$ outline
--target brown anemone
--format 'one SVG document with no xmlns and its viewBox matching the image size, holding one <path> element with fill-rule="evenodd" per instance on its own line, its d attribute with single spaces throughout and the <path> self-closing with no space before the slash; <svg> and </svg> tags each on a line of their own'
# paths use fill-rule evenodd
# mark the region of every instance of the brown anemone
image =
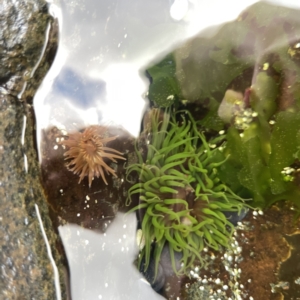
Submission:
<svg viewBox="0 0 300 300">
<path fill-rule="evenodd" d="M 93 125 L 87 128 L 82 132 L 71 133 L 67 135 L 68 139 L 61 141 L 61 144 L 67 147 L 67 150 L 64 154 L 66 160 L 68 161 L 66 165 L 68 169 L 79 176 L 79 184 L 85 176 L 88 176 L 89 186 L 91 186 L 93 178 L 101 176 L 106 185 L 107 183 L 105 176 L 105 172 L 114 176 L 117 177 L 115 171 L 104 161 L 110 160 L 116 163 L 116 159 L 125 159 L 122 155 L 122 153 L 112 148 L 106 147 L 106 143 L 115 140 L 118 136 L 109 137 L 105 137 L 106 127 Z"/>
</svg>

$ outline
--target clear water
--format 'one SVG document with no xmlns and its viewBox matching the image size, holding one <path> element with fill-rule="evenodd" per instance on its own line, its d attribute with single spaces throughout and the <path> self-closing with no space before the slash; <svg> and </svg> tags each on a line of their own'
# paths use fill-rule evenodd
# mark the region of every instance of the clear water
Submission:
<svg viewBox="0 0 300 300">
<path fill-rule="evenodd" d="M 120 1 L 70 0 L 50 2 L 50 12 L 59 20 L 60 32 L 59 48 L 54 62 L 35 98 L 38 131 L 54 126 L 62 130 L 70 131 L 96 124 L 108 124 L 126 129 L 133 137 L 138 137 L 142 116 L 148 104 L 146 95 L 149 83 L 143 72 L 147 66 L 158 61 L 175 47 L 190 37 L 202 31 L 205 37 L 213 36 L 224 22 L 235 19 L 243 9 L 257 1 L 189 0 L 156 0 L 150 1 L 128 0 Z M 104 234 L 71 224 L 60 226 L 59 231 L 64 243 L 70 266 L 72 299 L 159 299 L 164 298 L 154 292 L 133 264 L 138 252 L 135 235 L 137 226 L 135 214 L 125 215 L 119 212 Z M 282 4 L 300 8 L 298 1 L 281 1 Z"/>
</svg>

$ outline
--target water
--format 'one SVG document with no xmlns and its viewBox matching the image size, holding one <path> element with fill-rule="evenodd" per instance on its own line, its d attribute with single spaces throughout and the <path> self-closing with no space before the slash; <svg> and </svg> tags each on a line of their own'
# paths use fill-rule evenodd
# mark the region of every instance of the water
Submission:
<svg viewBox="0 0 300 300">
<path fill-rule="evenodd" d="M 127 160 L 134 159 L 134 140 L 139 134 L 144 113 L 149 104 L 147 96 L 149 82 L 144 70 L 162 60 L 164 56 L 175 49 L 175 59 L 178 67 L 182 62 L 182 70 L 186 71 L 180 45 L 187 39 L 202 31 L 201 38 L 210 46 L 210 39 L 222 29 L 222 24 L 236 18 L 241 11 L 257 1 L 151 1 L 142 3 L 138 1 L 82 1 L 51 2 L 50 10 L 60 21 L 60 38 L 58 51 L 54 62 L 35 99 L 38 132 L 46 131 L 37 138 L 41 144 L 40 153 L 40 160 L 44 159 L 43 177 L 53 210 L 59 217 L 55 221 L 64 242 L 70 266 L 72 299 L 162 299 L 160 295 L 155 292 L 138 271 L 134 263 L 138 253 L 135 233 L 138 226 L 135 214 L 124 215 L 121 211 L 129 210 L 124 204 L 126 199 L 126 192 L 130 186 L 124 175 L 124 167 L 120 164 L 115 167 L 118 178 L 109 180 L 108 188 L 100 179 L 93 180 L 91 190 L 85 180 L 78 186 L 78 176 L 71 173 L 64 167 L 63 156 L 64 150 L 60 142 L 61 136 L 97 124 L 110 127 L 110 135 L 119 135 L 115 147 L 126 154 Z M 197 84 L 197 66 L 195 74 L 191 71 L 181 86 L 185 99 L 197 99 L 199 93 L 207 93 L 207 97 L 218 92 L 214 97 L 221 101 L 232 80 L 249 67 L 246 63 L 240 70 L 214 75 L 209 68 L 201 79 L 208 82 L 204 88 Z M 242 83 L 233 81 L 231 89 L 237 86 L 242 98 L 244 90 L 252 84 L 252 74 Z M 222 87 L 216 85 L 210 78 L 227 77 L 228 83 Z M 167 295 L 171 299 L 185 299 L 186 295 L 177 290 Z M 171 287 L 183 287 L 186 281 L 176 278 Z M 282 40 L 275 40 L 268 50 L 281 46 Z M 216 51 L 214 59 L 223 63 L 222 58 Z M 213 129 L 217 128 L 219 124 L 209 125 L 212 120 L 205 124 Z M 255 60 L 259 61 L 261 52 L 257 51 Z M 290 6 L 297 7 L 296 1 L 290 1 Z M 195 107 L 191 104 L 186 107 L 192 111 Z M 239 292 L 235 291 L 235 299 L 249 299 L 238 298 Z M 50 159 L 50 164 L 45 165 L 46 157 Z M 230 264 L 230 270 L 235 271 L 235 267 Z M 64 224 L 66 221 L 79 225 Z M 229 115 L 234 114 L 229 107 Z M 196 275 L 191 277 L 197 279 Z"/>
</svg>

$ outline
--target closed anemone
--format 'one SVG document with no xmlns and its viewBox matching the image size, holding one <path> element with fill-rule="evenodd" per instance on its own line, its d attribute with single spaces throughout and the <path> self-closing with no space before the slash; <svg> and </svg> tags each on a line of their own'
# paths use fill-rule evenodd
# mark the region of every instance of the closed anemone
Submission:
<svg viewBox="0 0 300 300">
<path fill-rule="evenodd" d="M 139 194 L 139 206 L 134 207 L 131 211 L 140 210 L 142 215 L 141 226 L 145 244 L 140 254 L 139 261 L 145 261 L 144 265 L 145 272 L 149 265 L 151 253 L 151 247 L 154 247 L 155 270 L 157 270 L 161 253 L 164 246 L 168 245 L 173 268 L 175 273 L 179 274 L 188 273 L 189 268 L 196 262 L 202 266 L 206 263 L 201 253 L 205 246 L 219 251 L 220 246 L 229 247 L 229 243 L 234 227 L 227 219 L 223 212 L 235 212 L 239 213 L 247 206 L 242 198 L 237 195 L 218 178 L 218 168 L 227 160 L 223 153 L 216 147 L 210 147 L 210 145 L 224 145 L 224 136 L 220 136 L 207 142 L 205 135 L 199 131 L 196 123 L 190 114 L 179 112 L 171 118 L 169 112 L 165 112 L 162 120 L 160 110 L 153 110 L 151 118 L 150 139 L 145 160 L 137 150 L 139 162 L 128 167 L 127 175 L 137 172 L 139 176 L 139 182 L 135 184 L 129 189 L 127 203 L 129 205 L 134 194 Z M 182 253 L 181 268 L 176 268 L 175 255 L 176 251 Z"/>
</svg>

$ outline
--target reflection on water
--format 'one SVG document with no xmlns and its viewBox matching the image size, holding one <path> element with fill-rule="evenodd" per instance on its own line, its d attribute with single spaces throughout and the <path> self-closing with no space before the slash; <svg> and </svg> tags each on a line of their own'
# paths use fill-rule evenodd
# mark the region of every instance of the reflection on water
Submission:
<svg viewBox="0 0 300 300">
<path fill-rule="evenodd" d="M 250 283 L 256 278 L 244 278 L 239 270 L 245 261 L 244 255 L 252 256 L 253 236 L 261 234 L 258 225 L 254 226 L 263 201 L 268 202 L 274 194 L 284 197 L 274 188 L 282 188 L 282 175 L 288 181 L 293 181 L 298 165 L 285 169 L 275 163 L 269 168 L 270 147 L 275 151 L 279 141 L 283 144 L 292 142 L 294 132 L 287 138 L 270 138 L 273 128 L 283 129 L 286 124 L 278 113 L 291 108 L 294 103 L 291 95 L 297 95 L 297 76 L 290 72 L 299 61 L 298 50 L 297 20 L 289 19 L 293 26 L 284 25 L 282 29 L 271 17 L 267 18 L 259 14 L 257 24 L 247 13 L 233 22 L 223 26 L 215 26 L 237 17 L 241 10 L 257 1 L 189 1 L 185 0 L 165 1 L 109 1 L 79 0 L 53 3 L 51 10 L 61 16 L 61 34 L 59 48 L 54 64 L 35 99 L 38 127 L 41 134 L 40 158 L 44 185 L 52 211 L 53 219 L 64 241 L 70 265 L 73 299 L 160 299 L 138 271 L 137 264 L 136 230 L 141 229 L 145 232 L 166 209 L 161 207 L 158 213 L 152 204 L 165 193 L 171 198 L 168 218 L 155 227 L 155 231 L 140 250 L 146 258 L 149 270 L 144 271 L 146 278 L 153 283 L 153 288 L 169 299 L 230 299 L 250 299 L 259 294 Z M 91 160 L 79 171 L 73 166 L 65 166 L 64 155 L 68 149 L 68 138 L 74 134 L 80 136 L 90 125 L 99 125 L 107 129 L 103 135 L 107 143 L 99 145 L 95 139 L 77 141 L 86 151 L 82 157 L 103 147 L 113 149 L 126 160 L 107 161 L 111 172 L 103 177 L 100 170 L 93 179 L 78 174 L 88 174 L 88 168 L 99 163 Z M 170 106 L 183 109 L 192 113 L 186 118 L 176 115 L 172 126 L 166 124 L 161 143 L 175 132 L 182 136 L 176 153 L 158 147 L 153 141 L 161 125 L 157 122 L 156 131 L 147 126 L 147 114 L 142 127 L 144 131 L 136 144 L 141 129 L 142 117 L 147 106 Z M 196 153 L 199 149 L 203 150 L 204 167 L 210 172 L 203 182 L 209 186 L 211 180 L 218 188 L 213 195 L 206 194 L 207 208 L 199 204 L 198 210 L 207 214 L 217 214 L 223 220 L 198 231 L 202 219 L 197 219 L 196 202 L 205 187 L 198 187 L 200 180 L 194 170 L 205 173 Z M 155 186 L 157 174 L 145 179 L 140 171 L 154 172 L 150 165 L 157 165 L 158 154 L 171 153 L 163 158 L 166 165 L 184 158 L 183 167 L 157 168 L 158 174 L 172 168 L 173 174 L 164 174 L 160 176 L 165 186 Z M 173 237 L 156 247 L 154 241 L 161 239 L 161 227 L 170 237 L 178 225 L 183 232 L 190 229 L 192 223 L 196 228 L 191 235 L 179 236 L 171 252 L 166 245 L 173 243 Z M 247 210 L 247 205 L 240 210 L 240 200 L 254 198 L 256 214 L 249 213 L 244 224 L 239 223 Z M 227 199 L 227 194 L 237 202 L 235 207 L 216 209 L 216 199 Z M 136 207 L 142 203 L 150 216 L 146 223 L 144 210 L 139 210 L 138 224 L 134 213 L 124 215 L 120 213 Z M 232 226 L 228 219 L 239 226 L 230 244 L 222 240 Z M 268 175 L 272 171 L 284 170 L 271 184 Z M 215 25 L 184 44 L 186 39 L 212 25 Z M 220 254 L 214 240 L 214 234 L 219 235 L 216 239 L 224 251 Z M 198 261 L 187 270 L 182 262 L 182 256 L 185 263 Z M 194 119 L 198 122 L 192 130 L 185 130 Z M 141 185 L 150 180 L 147 191 L 141 191 Z M 266 213 L 266 219 L 274 221 L 272 210 Z M 253 275 L 251 267 L 244 265 L 245 273 Z M 278 63 L 278 57 L 288 65 L 287 69 Z M 281 123 L 273 127 L 274 115 Z M 293 200 L 298 192 L 296 187 L 293 195 L 286 193 Z M 218 157 L 217 163 L 211 159 L 210 153 Z M 223 156 L 225 138 L 229 141 Z M 280 86 L 283 96 L 276 98 Z M 293 233 L 294 228 L 287 228 L 285 233 Z M 194 245 L 203 252 L 195 254 Z M 283 32 L 287 32 L 288 38 L 282 40 Z M 183 273 L 176 277 L 175 272 L 182 269 Z M 189 202 L 184 210 L 181 201 Z M 269 278 L 261 278 L 267 286 Z M 83 226 L 64 225 L 69 222 Z M 172 198 L 179 193 L 180 201 Z M 281 71 L 286 81 L 280 81 Z M 242 216 L 235 216 L 236 211 L 242 212 Z M 182 183 L 177 177 L 183 175 L 184 179 Z M 206 268 L 202 269 L 203 261 L 207 262 Z M 258 216 L 259 222 L 264 223 L 262 217 Z M 142 167 L 145 162 L 150 169 Z M 265 86 L 274 87 L 266 91 Z M 173 145 L 179 143 L 175 137 Z M 128 193 L 133 184 L 137 185 Z M 287 155 L 281 153 L 280 159 Z"/>
<path fill-rule="evenodd" d="M 100 80 L 96 80 L 82 75 L 71 69 L 63 68 L 60 73 L 55 79 L 53 86 L 53 90 L 55 90 L 57 94 L 57 99 L 68 99 L 73 105 L 85 110 L 89 108 L 97 106 L 96 102 L 100 99 L 105 99 L 105 82 Z"/>
<path fill-rule="evenodd" d="M 98 116 L 97 123 L 102 120 L 122 125 L 125 129 L 136 136 L 139 130 L 139 125 L 145 102 L 141 96 L 147 91 L 148 80 L 139 74 L 139 70 L 168 51 L 173 46 L 210 25 L 220 24 L 225 21 L 235 18 L 242 8 L 255 2 L 250 0 L 241 5 L 239 1 L 232 1 L 231 9 L 225 15 L 221 9 L 224 3 L 216 0 L 207 2 L 201 1 L 188 1 L 189 10 L 181 21 L 176 21 L 171 17 L 170 6 L 174 8 L 173 1 L 152 1 L 145 3 L 138 1 L 104 1 L 82 0 L 76 1 L 55 2 L 51 9 L 56 15 L 61 16 L 60 42 L 58 52 L 53 65 L 35 99 L 37 109 L 41 112 L 37 114 L 39 128 L 45 128 L 51 124 L 56 126 L 58 121 L 65 126 L 72 121 L 71 115 L 80 114 L 73 106 L 78 106 L 78 102 L 72 102 L 81 95 L 89 97 L 81 99 L 82 103 L 90 103 L 94 98 L 98 101 L 94 106 Z M 89 88 L 94 84 L 99 94 L 90 95 Z M 91 125 L 91 118 L 87 115 L 84 120 Z M 75 96 L 73 91 L 81 88 Z M 130 117 L 129 119 L 128 104 L 130 105 Z M 214 11 L 217 2 L 218 12 Z M 206 34 L 212 35 L 214 30 Z M 83 121 L 77 116 L 78 122 Z M 101 90 L 102 84 L 105 89 Z"/>
<path fill-rule="evenodd" d="M 69 260 L 72 279 L 72 291 L 73 299 L 164 299 L 154 292 L 147 282 L 145 281 L 132 262 L 136 259 L 137 249 L 135 238 L 136 226 L 136 219 L 134 214 L 129 215 L 119 214 L 110 226 L 107 220 L 107 226 L 109 226 L 104 234 L 97 233 L 74 225 L 68 225 L 59 228 L 59 232 L 64 238 L 64 243 Z"/>
</svg>

